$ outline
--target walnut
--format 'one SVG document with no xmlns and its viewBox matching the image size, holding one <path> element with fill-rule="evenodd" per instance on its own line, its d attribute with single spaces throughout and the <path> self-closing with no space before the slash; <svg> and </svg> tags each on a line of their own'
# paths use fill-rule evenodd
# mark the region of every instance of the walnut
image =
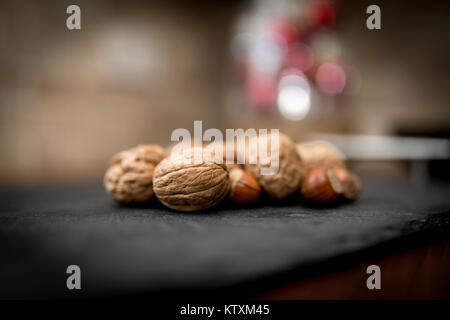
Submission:
<svg viewBox="0 0 450 320">
<path fill-rule="evenodd" d="M 258 164 L 250 164 L 247 156 L 245 167 L 257 180 L 265 192 L 273 199 L 284 199 L 298 190 L 303 178 L 302 161 L 296 149 L 296 145 L 287 135 L 280 133 L 279 136 L 279 168 L 277 173 L 268 175 L 261 174 L 261 168 L 266 167 L 270 167 L 270 164 L 261 164 L 261 160 L 258 155 Z M 270 157 L 271 143 L 271 137 L 268 133 L 267 137 L 268 145 L 268 154 Z M 261 139 L 260 135 L 256 140 Z M 259 143 L 255 141 L 251 143 Z"/>
<path fill-rule="evenodd" d="M 345 165 L 345 156 L 335 146 L 330 143 L 320 140 L 316 141 L 297 143 L 297 150 L 301 157 L 303 162 L 303 169 L 305 174 L 313 169 L 321 167 L 329 168 L 344 167 Z"/>
<path fill-rule="evenodd" d="M 121 203 L 142 203 L 154 199 L 154 195 L 152 181 L 154 168 L 166 155 L 164 149 L 157 145 L 137 145 L 139 146 L 117 153 L 112 159 L 104 177 L 104 186 L 108 193 L 117 201 Z"/>
<path fill-rule="evenodd" d="M 243 167 L 243 165 L 237 164 L 225 164 L 226 167 L 228 172 L 230 172 L 234 169 L 242 169 Z"/>
<path fill-rule="evenodd" d="M 162 161 L 155 169 L 153 181 L 154 192 L 161 203 L 172 209 L 180 211 L 192 211 L 203 210 L 218 204 L 228 194 L 229 188 L 229 181 L 228 172 L 224 164 L 217 164 L 208 159 L 201 159 L 199 163 L 194 163 L 193 153 L 195 149 L 194 147 L 189 155 L 179 154 L 173 154 Z M 203 154 L 203 148 L 199 151 Z"/>
</svg>

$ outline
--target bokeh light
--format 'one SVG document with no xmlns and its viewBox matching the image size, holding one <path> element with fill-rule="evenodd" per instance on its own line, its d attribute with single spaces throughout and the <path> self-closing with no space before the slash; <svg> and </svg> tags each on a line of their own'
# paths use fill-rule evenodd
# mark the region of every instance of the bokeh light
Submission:
<svg viewBox="0 0 450 320">
<path fill-rule="evenodd" d="M 257 2 L 254 11 L 243 16 L 239 23 L 239 27 L 230 44 L 231 53 L 234 59 L 234 64 L 249 107 L 263 111 L 272 110 L 277 107 L 283 116 L 292 120 L 298 120 L 303 118 L 309 113 L 311 102 L 311 93 L 318 93 L 325 98 L 333 97 L 342 94 L 352 94 L 359 89 L 352 86 L 350 73 L 335 61 L 342 61 L 341 52 L 341 45 L 336 35 L 331 29 L 336 20 L 336 4 L 334 0 L 306 0 L 293 3 L 281 2 Z M 322 104 L 320 110 L 327 109 Z M 310 87 L 311 83 L 315 90 Z"/>
<path fill-rule="evenodd" d="M 310 46 L 315 54 L 316 61 L 320 61 L 333 60 L 340 59 L 342 54 L 342 49 L 341 44 L 337 37 L 334 33 L 330 32 L 325 32 L 323 31 L 316 34 L 311 40 Z"/>
<path fill-rule="evenodd" d="M 278 21 L 272 25 L 272 30 L 280 35 L 288 44 L 296 42 L 298 42 L 300 38 L 300 33 L 297 27 L 291 23 L 287 21 L 281 21 Z"/>
<path fill-rule="evenodd" d="M 306 17 L 307 21 L 311 26 L 315 28 L 326 27 L 332 26 L 335 22 L 336 18 L 336 14 L 334 4 L 334 2 L 329 0 L 315 0 L 309 2 L 306 9 Z"/>
<path fill-rule="evenodd" d="M 328 62 L 321 64 L 316 73 L 316 83 L 320 91 L 328 95 L 334 96 L 342 93 L 346 85 L 346 75 L 344 69 L 339 65 L 335 63 Z"/>
<path fill-rule="evenodd" d="M 291 71 L 282 76 L 279 83 L 279 89 L 277 102 L 280 113 L 286 118 L 290 120 L 300 120 L 306 117 L 309 112 L 311 104 L 311 90 L 308 81 L 304 75 L 299 72 L 295 72 Z"/>
<path fill-rule="evenodd" d="M 310 69 L 314 62 L 314 56 L 313 52 L 310 47 L 303 43 L 293 43 L 288 46 L 288 51 L 284 59 L 285 66 L 289 68 L 295 68 L 300 70 L 304 72 Z"/>
<path fill-rule="evenodd" d="M 277 94 L 277 83 L 275 77 L 263 77 L 256 75 L 249 75 L 245 83 L 245 89 L 246 95 L 252 107 L 261 110 L 267 110 L 272 108 L 276 100 Z"/>
<path fill-rule="evenodd" d="M 287 45 L 285 40 L 280 36 L 276 33 L 269 32 L 271 33 L 265 33 L 260 37 L 257 40 L 255 44 L 252 48 L 250 52 L 249 59 L 250 70 L 255 73 L 267 75 L 272 75 L 278 72 L 282 62 L 282 60 L 287 50 Z"/>
</svg>

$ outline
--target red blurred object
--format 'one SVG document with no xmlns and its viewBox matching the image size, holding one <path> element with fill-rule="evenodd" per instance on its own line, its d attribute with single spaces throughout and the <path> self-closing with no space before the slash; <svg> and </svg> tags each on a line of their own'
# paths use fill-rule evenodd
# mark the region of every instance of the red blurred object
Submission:
<svg viewBox="0 0 450 320">
<path fill-rule="evenodd" d="M 336 19 L 336 12 L 335 8 L 334 1 L 326 0 L 313 0 L 308 3 L 306 10 L 306 18 L 308 22 L 312 27 L 316 28 L 327 27 L 331 26 L 335 23 Z"/>
<path fill-rule="evenodd" d="M 245 87 L 246 96 L 249 100 L 252 106 L 258 109 L 262 109 L 266 110 L 270 109 L 274 107 L 277 96 L 277 83 L 276 78 L 267 77 L 263 77 L 255 75 L 249 75 L 246 80 Z"/>
<path fill-rule="evenodd" d="M 294 43 L 289 45 L 287 54 L 284 58 L 284 63 L 285 67 L 290 68 L 295 68 L 300 70 L 300 71 L 304 72 L 311 68 L 314 62 L 314 57 L 312 49 L 307 46 L 306 44 L 302 43 Z"/>
<path fill-rule="evenodd" d="M 328 95 L 334 96 L 342 93 L 346 85 L 346 75 L 344 69 L 339 65 L 335 63 L 328 62 L 319 66 L 319 67 L 316 73 L 316 83 L 320 91 Z"/>
<path fill-rule="evenodd" d="M 291 23 L 286 21 L 278 21 L 272 25 L 272 31 L 278 33 L 279 35 L 283 37 L 287 44 L 288 44 L 299 41 L 300 37 L 300 33 L 297 27 Z"/>
</svg>

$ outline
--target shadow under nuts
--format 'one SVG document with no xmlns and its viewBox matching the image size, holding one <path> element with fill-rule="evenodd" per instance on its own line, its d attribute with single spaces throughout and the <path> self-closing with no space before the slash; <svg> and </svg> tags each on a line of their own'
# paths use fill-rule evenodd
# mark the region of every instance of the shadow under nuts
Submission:
<svg viewBox="0 0 450 320">
<path fill-rule="evenodd" d="M 154 168 L 166 155 L 164 149 L 157 145 L 138 145 L 138 146 L 118 153 L 112 159 L 104 177 L 104 185 L 106 190 L 114 199 L 120 203 L 128 204 L 133 203 L 142 203 L 150 201 L 154 199 L 154 195 L 152 183 Z"/>
<path fill-rule="evenodd" d="M 229 172 L 230 182 L 230 199 L 234 202 L 240 204 L 248 204 L 257 201 L 261 193 L 261 189 L 258 183 L 254 177 L 249 173 L 239 168 L 234 168 Z"/>
<path fill-rule="evenodd" d="M 217 164 L 211 161 L 203 161 L 200 163 L 193 163 L 192 154 L 189 156 L 172 156 L 165 159 L 156 167 L 153 180 L 153 186 L 156 196 L 162 204 L 172 209 L 180 211 L 195 211 L 207 209 L 217 204 L 226 197 L 229 191 L 229 180 L 228 173 L 224 165 Z"/>
<path fill-rule="evenodd" d="M 302 185 L 301 192 L 304 198 L 308 201 L 313 203 L 322 204 L 328 204 L 336 202 L 343 191 L 343 187 L 341 182 L 338 177 L 333 171 L 332 169 L 327 169 L 323 167 L 314 169 L 307 174 L 304 180 Z"/>
</svg>

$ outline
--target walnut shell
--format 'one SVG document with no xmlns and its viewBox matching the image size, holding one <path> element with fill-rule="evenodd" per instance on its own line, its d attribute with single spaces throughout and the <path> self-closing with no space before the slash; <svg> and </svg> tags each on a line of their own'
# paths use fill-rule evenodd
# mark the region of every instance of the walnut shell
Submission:
<svg viewBox="0 0 450 320">
<path fill-rule="evenodd" d="M 287 197 L 299 189 L 304 173 L 302 169 L 302 160 L 297 152 L 295 143 L 285 134 L 279 133 L 279 169 L 277 173 L 269 175 L 265 175 L 261 174 L 261 168 L 266 167 L 270 167 L 270 164 L 262 164 L 258 155 L 258 164 L 250 164 L 247 157 L 245 168 L 248 171 L 255 177 L 263 189 L 271 198 L 279 200 Z M 268 133 L 267 137 L 268 145 L 268 154 L 270 155 L 271 136 Z M 261 139 L 260 135 L 256 140 Z M 251 143 L 259 143 L 255 141 Z"/>
<path fill-rule="evenodd" d="M 228 194 L 229 188 L 229 178 L 227 168 L 222 164 L 217 164 L 212 161 L 203 158 L 199 163 L 194 163 L 192 155 L 188 156 L 172 153 L 172 156 L 163 160 L 156 168 L 154 173 L 153 184 L 154 192 L 161 203 L 172 209 L 180 211 L 195 211 L 207 209 L 219 203 Z"/>
<path fill-rule="evenodd" d="M 332 170 L 341 182 L 343 186 L 343 190 L 342 195 L 346 200 L 352 201 L 358 198 L 361 192 L 362 187 L 362 183 L 359 177 L 354 173 L 344 168 L 339 167 Z"/>
<path fill-rule="evenodd" d="M 104 177 L 104 186 L 108 193 L 117 201 L 121 203 L 141 203 L 154 200 L 153 183 L 152 185 L 154 167 L 166 156 L 164 149 L 157 145 L 138 145 L 137 147 L 119 152 L 112 159 Z"/>
<path fill-rule="evenodd" d="M 297 144 L 297 150 L 302 160 L 303 164 L 303 169 L 305 174 L 312 170 L 316 168 L 323 167 L 328 168 L 345 167 L 345 158 L 344 154 L 335 147 L 335 146 L 328 142 L 320 140 L 305 142 Z"/>
<path fill-rule="evenodd" d="M 238 164 L 225 164 L 226 167 L 228 172 L 230 172 L 234 169 L 242 169 L 243 167 L 242 165 Z"/>
</svg>

